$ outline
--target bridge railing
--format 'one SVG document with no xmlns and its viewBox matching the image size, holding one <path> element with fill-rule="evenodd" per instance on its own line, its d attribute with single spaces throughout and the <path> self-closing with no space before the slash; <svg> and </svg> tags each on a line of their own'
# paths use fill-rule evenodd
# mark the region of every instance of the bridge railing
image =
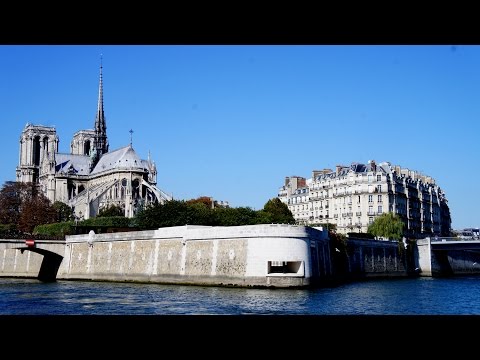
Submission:
<svg viewBox="0 0 480 360">
<path fill-rule="evenodd" d="M 431 242 L 435 242 L 454 241 L 466 241 L 479 240 L 479 237 L 474 237 L 476 236 L 470 237 L 441 237 L 437 236 L 439 237 L 432 237 L 430 238 Z"/>
<path fill-rule="evenodd" d="M 7 239 L 17 239 L 22 240 L 22 239 L 43 240 L 65 240 L 65 236 L 58 236 L 41 234 L 37 234 L 33 235 L 33 234 L 11 233 L 0 233 L 0 238 Z"/>
</svg>

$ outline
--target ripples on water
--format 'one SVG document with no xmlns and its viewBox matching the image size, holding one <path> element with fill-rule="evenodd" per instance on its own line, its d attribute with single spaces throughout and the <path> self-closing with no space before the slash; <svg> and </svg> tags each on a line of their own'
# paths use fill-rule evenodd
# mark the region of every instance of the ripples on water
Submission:
<svg viewBox="0 0 480 360">
<path fill-rule="evenodd" d="M 0 315 L 7 315 L 480 315 L 480 277 L 472 277 L 371 280 L 340 285 L 336 287 L 305 290 L 281 289 L 256 289 L 125 283 L 70 281 L 59 281 L 52 283 L 43 283 L 33 279 L 14 279 L 0 278 Z"/>
</svg>

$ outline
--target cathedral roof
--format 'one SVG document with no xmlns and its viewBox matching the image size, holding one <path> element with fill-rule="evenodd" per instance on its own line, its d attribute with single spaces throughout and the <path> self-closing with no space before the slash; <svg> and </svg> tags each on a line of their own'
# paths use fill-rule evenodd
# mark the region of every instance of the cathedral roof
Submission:
<svg viewBox="0 0 480 360">
<path fill-rule="evenodd" d="M 69 174 L 84 175 L 88 175 L 90 168 L 90 157 L 86 155 L 67 154 L 57 153 L 55 156 L 55 172 L 57 173 L 61 172 Z"/>
<path fill-rule="evenodd" d="M 91 173 L 92 175 L 107 171 L 114 170 L 138 170 L 143 171 L 147 169 L 145 161 L 141 160 L 131 145 L 128 145 L 119 149 L 103 154 L 99 161 Z"/>
</svg>

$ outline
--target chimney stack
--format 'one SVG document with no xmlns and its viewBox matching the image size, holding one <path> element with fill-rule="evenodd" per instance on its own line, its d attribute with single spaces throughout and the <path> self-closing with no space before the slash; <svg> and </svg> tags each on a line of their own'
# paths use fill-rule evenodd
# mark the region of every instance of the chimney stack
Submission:
<svg viewBox="0 0 480 360">
<path fill-rule="evenodd" d="M 336 165 L 336 175 L 338 175 L 342 168 L 342 166 L 340 165 Z"/>
</svg>

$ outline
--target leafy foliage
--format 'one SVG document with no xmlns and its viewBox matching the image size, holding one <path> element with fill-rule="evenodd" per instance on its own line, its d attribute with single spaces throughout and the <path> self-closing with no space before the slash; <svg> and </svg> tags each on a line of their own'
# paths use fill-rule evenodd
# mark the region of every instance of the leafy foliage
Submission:
<svg viewBox="0 0 480 360">
<path fill-rule="evenodd" d="M 108 227 L 130 227 L 131 223 L 131 219 L 123 216 L 113 216 L 109 217 L 96 217 L 87 219 L 82 221 L 78 223 L 78 226 L 86 226 L 93 227 L 97 226 Z"/>
<path fill-rule="evenodd" d="M 135 224 L 134 218 L 129 218 L 122 216 L 114 216 L 110 217 L 100 217 L 90 218 L 79 222 L 74 225 L 74 234 L 86 234 L 93 230 L 96 234 L 102 233 L 106 233 L 122 231 L 127 231 L 136 230 L 139 228 Z"/>
<path fill-rule="evenodd" d="M 388 212 L 390 213 L 385 213 L 375 219 L 373 223 L 369 225 L 368 229 L 368 233 L 370 233 L 377 237 L 382 237 L 387 239 L 396 240 L 401 240 L 404 233 L 404 224 L 400 217 L 394 213 Z"/>
<path fill-rule="evenodd" d="M 204 204 L 207 208 L 211 208 L 214 207 L 214 203 L 212 206 L 212 198 L 205 196 L 201 196 L 201 197 L 194 199 L 187 200 L 186 203 L 189 205 L 197 203 Z"/>
<path fill-rule="evenodd" d="M 37 225 L 34 230 L 33 234 L 62 237 L 66 235 L 70 235 L 74 233 L 74 221 L 68 221 L 66 222 L 53 223 L 51 224 Z"/>
<path fill-rule="evenodd" d="M 235 208 L 227 207 L 211 207 L 211 199 L 206 197 L 199 198 L 187 201 L 173 200 L 167 202 L 163 204 L 154 204 L 143 210 L 136 216 L 135 223 L 139 228 L 146 229 L 153 229 L 161 227 L 177 226 L 181 226 L 189 224 L 194 225 L 227 226 L 279 223 L 295 224 L 293 216 L 287 206 L 278 199 L 275 198 L 268 201 L 265 205 L 263 210 L 256 211 L 249 207 L 239 207 Z"/>
<path fill-rule="evenodd" d="M 0 224 L 17 224 L 19 220 L 21 210 L 22 200 L 25 196 L 24 192 L 28 191 L 27 190 L 27 184 L 12 182 L 6 182 L 2 187 L 0 191 Z"/>
<path fill-rule="evenodd" d="M 187 202 L 180 200 L 172 200 L 162 204 L 158 203 L 151 205 L 137 214 L 135 222 L 138 227 L 144 229 L 152 229 L 162 227 L 181 226 L 189 224 L 204 225 L 211 225 L 212 219 L 211 210 L 204 204 L 200 202 L 195 202 L 188 204 Z"/>
<path fill-rule="evenodd" d="M 124 216 L 125 212 L 121 207 L 113 204 L 111 204 L 108 206 L 100 209 L 99 213 L 96 217 L 109 217 Z"/>
<path fill-rule="evenodd" d="M 57 213 L 54 207 L 51 203 L 49 199 L 44 196 L 39 190 L 37 185 L 33 183 L 11 182 L 6 182 L 0 191 L 0 223 L 5 224 L 17 224 L 17 229 L 25 233 L 31 233 L 36 225 L 43 224 L 52 223 L 57 220 Z"/>
<path fill-rule="evenodd" d="M 193 224 L 200 225 L 211 225 L 215 224 L 212 221 L 214 210 L 209 207 L 209 206 L 205 204 L 200 202 L 193 203 L 187 204 L 187 212 L 189 213 L 189 217 L 190 221 L 193 221 Z"/>
<path fill-rule="evenodd" d="M 0 224 L 0 237 L 5 238 L 13 237 L 17 236 L 20 232 L 17 228 L 16 224 Z"/>
<path fill-rule="evenodd" d="M 55 201 L 53 205 L 56 211 L 57 215 L 57 222 L 66 222 L 74 220 L 74 216 L 71 208 L 66 204 L 60 201 Z"/>
<path fill-rule="evenodd" d="M 19 219 L 18 228 L 22 231 L 26 233 L 32 233 L 35 226 L 42 224 L 46 224 L 56 222 L 57 218 L 57 213 L 55 209 L 48 198 L 47 198 L 42 194 L 37 194 L 37 196 L 23 201 L 22 208 Z"/>
<path fill-rule="evenodd" d="M 295 220 L 291 212 L 286 204 L 282 202 L 279 198 L 273 198 L 269 200 L 264 206 L 263 211 L 270 216 L 270 222 L 272 223 L 295 224 Z"/>
<path fill-rule="evenodd" d="M 114 205 L 101 209 L 98 216 L 75 224 L 75 229 L 71 228 L 74 218 L 71 208 L 63 202 L 57 201 L 53 204 L 39 190 L 37 185 L 33 183 L 7 182 L 0 191 L 0 224 L 12 224 L 8 229 L 8 233 L 18 232 L 35 233 L 43 235 L 61 236 L 95 227 L 99 230 L 114 227 L 118 228 L 133 227 L 144 229 L 153 229 L 161 227 L 180 226 L 189 224 L 193 225 L 232 226 L 275 223 L 294 224 L 295 220 L 287 205 L 281 202 L 277 197 L 267 201 L 262 210 L 256 211 L 249 207 L 242 207 L 234 208 L 212 205 L 212 198 L 204 196 L 186 201 L 174 200 L 162 204 L 158 203 L 151 205 L 137 214 L 135 218 L 125 218 L 123 209 Z M 2 232 L 7 233 L 7 227 Z"/>
<path fill-rule="evenodd" d="M 238 207 L 236 208 L 219 208 L 215 209 L 215 214 L 214 225 L 221 226 L 231 226 L 250 225 L 258 223 L 257 219 L 257 215 L 256 211 L 248 207 Z"/>
</svg>

